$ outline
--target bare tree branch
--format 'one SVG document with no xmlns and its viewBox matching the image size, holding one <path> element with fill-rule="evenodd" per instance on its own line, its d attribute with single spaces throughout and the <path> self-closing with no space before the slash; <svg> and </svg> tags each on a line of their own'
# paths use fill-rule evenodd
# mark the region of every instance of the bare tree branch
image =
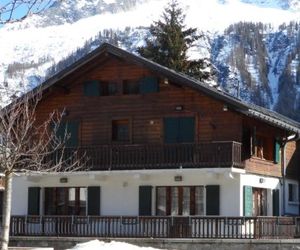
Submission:
<svg viewBox="0 0 300 250">
<path fill-rule="evenodd" d="M 40 13 L 52 5 L 55 1 L 56 0 L 9 0 L 7 3 L 3 4 L 0 3 L 0 24 L 3 24 L 17 22 L 22 20 L 32 14 L 38 14 Z"/>
<path fill-rule="evenodd" d="M 8 106 L 0 111 L 0 170 L 5 176 L 5 183 L 7 183 L 4 196 L 5 204 L 3 217 L 2 234 L 2 244 L 1 249 L 6 250 L 9 237 L 9 232 L 11 197 L 11 181 L 13 174 L 20 173 L 32 173 L 65 172 L 79 170 L 86 170 L 86 160 L 85 153 L 71 148 L 66 148 L 66 143 L 70 137 L 66 128 L 63 135 L 58 138 L 58 131 L 62 130 L 63 113 L 56 110 L 49 114 L 48 118 L 42 121 L 36 121 L 36 113 L 37 107 L 42 95 L 37 92 L 31 95 L 25 95 L 12 103 Z"/>
</svg>

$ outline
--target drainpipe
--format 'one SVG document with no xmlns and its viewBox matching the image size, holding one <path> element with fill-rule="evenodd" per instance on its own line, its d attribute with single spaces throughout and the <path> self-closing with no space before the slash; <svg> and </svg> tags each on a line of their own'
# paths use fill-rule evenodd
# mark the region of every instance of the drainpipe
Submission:
<svg viewBox="0 0 300 250">
<path fill-rule="evenodd" d="M 285 186 L 286 178 L 286 170 L 287 166 L 286 157 L 286 144 L 291 141 L 296 141 L 300 139 L 299 134 L 295 134 L 288 136 L 285 140 L 284 139 L 282 144 L 283 150 L 283 158 L 282 162 L 283 164 L 282 177 L 283 193 L 282 197 L 283 201 L 283 208 L 282 215 L 285 215 L 286 213 L 286 184 Z"/>
</svg>

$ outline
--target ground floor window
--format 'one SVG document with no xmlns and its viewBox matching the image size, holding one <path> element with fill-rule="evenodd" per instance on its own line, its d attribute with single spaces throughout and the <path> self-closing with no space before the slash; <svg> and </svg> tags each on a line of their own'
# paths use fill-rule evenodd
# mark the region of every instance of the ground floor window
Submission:
<svg viewBox="0 0 300 250">
<path fill-rule="evenodd" d="M 83 187 L 52 187 L 50 188 L 45 188 L 45 197 L 44 201 L 45 215 L 86 215 L 87 211 L 86 212 L 87 202 L 87 188 Z"/>
<path fill-rule="evenodd" d="M 161 216 L 170 215 L 182 215 L 186 216 L 191 215 L 204 215 L 204 186 L 168 186 L 166 187 L 157 187 L 156 192 L 156 214 Z"/>
<path fill-rule="evenodd" d="M 298 200 L 298 186 L 297 184 L 289 183 L 288 186 L 288 201 L 291 202 L 297 202 Z"/>
</svg>

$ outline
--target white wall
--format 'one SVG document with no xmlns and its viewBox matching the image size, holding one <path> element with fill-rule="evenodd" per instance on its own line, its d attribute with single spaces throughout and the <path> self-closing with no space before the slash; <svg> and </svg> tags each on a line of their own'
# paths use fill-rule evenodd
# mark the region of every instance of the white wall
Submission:
<svg viewBox="0 0 300 250">
<path fill-rule="evenodd" d="M 138 207 L 139 185 L 162 186 L 209 185 L 220 185 L 220 209 L 221 215 L 228 216 L 236 216 L 240 214 L 240 207 L 239 194 L 240 188 L 239 174 L 234 173 L 230 173 L 230 169 L 221 169 L 202 169 L 180 170 L 152 170 L 107 172 L 79 173 L 71 173 L 64 175 L 57 175 L 31 176 L 15 176 L 13 179 L 13 198 L 12 215 L 27 215 L 27 207 L 28 187 L 32 186 L 45 187 L 72 187 L 79 186 L 83 187 L 90 186 L 101 186 L 101 215 L 138 215 Z M 153 188 L 153 203 L 152 214 L 155 214 L 155 188 Z M 173 177 L 180 174 L 183 178 L 181 182 L 176 182 Z M 67 177 L 69 182 L 63 184 L 58 181 L 62 177 Z M 41 209 L 44 202 L 41 199 Z"/>
</svg>

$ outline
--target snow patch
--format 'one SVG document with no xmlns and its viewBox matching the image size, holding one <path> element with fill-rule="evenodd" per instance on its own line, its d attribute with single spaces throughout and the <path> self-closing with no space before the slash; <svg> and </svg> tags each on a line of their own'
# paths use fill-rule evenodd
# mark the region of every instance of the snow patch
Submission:
<svg viewBox="0 0 300 250">
<path fill-rule="evenodd" d="M 115 242 L 117 241 L 106 242 L 97 240 L 94 240 L 84 243 L 77 244 L 76 246 L 71 249 L 74 250 L 100 250 L 98 249 L 105 250 L 160 250 L 160 249 L 149 247 L 141 247 L 123 242 Z"/>
<path fill-rule="evenodd" d="M 112 4 L 117 2 L 114 0 L 102 0 L 107 4 Z"/>
</svg>

